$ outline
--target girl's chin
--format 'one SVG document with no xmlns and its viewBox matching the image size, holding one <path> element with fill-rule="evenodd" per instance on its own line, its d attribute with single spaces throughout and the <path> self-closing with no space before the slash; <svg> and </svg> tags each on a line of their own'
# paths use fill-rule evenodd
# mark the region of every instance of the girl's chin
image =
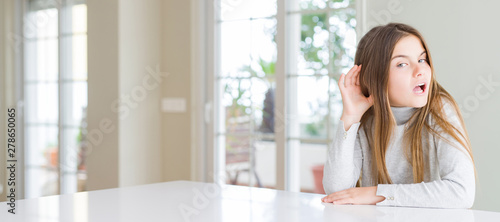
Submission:
<svg viewBox="0 0 500 222">
<path fill-rule="evenodd" d="M 390 103 L 390 106 L 395 107 L 406 107 L 421 108 L 427 105 L 427 99 L 426 97 L 425 101 L 413 101 L 409 103 L 405 103 L 397 104 Z"/>
<path fill-rule="evenodd" d="M 427 99 L 423 102 L 419 102 L 415 104 L 413 104 L 413 107 L 416 108 L 421 108 L 425 106 L 426 104 L 427 106 Z"/>
</svg>

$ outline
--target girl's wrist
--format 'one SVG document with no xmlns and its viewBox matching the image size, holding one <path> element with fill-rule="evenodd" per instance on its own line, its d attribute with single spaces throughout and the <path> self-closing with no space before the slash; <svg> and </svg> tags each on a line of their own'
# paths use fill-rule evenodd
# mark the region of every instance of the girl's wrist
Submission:
<svg viewBox="0 0 500 222">
<path fill-rule="evenodd" d="M 355 123 L 359 122 L 361 119 L 362 118 L 356 115 L 345 115 L 343 114 L 340 119 L 345 123 L 348 122 L 352 124 Z"/>
<path fill-rule="evenodd" d="M 344 130 L 347 131 L 349 130 L 352 124 L 359 122 L 361 118 L 360 117 L 352 116 L 342 115 L 341 118 L 344 124 Z"/>
</svg>

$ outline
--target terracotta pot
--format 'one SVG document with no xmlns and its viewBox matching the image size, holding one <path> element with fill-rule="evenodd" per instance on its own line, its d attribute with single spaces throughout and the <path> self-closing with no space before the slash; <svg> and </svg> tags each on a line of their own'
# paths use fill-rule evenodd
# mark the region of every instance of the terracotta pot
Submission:
<svg viewBox="0 0 500 222">
<path fill-rule="evenodd" d="M 58 166 L 58 147 L 53 147 L 49 149 L 48 148 L 47 155 L 49 161 L 49 165 L 53 167 L 54 167 Z"/>
</svg>

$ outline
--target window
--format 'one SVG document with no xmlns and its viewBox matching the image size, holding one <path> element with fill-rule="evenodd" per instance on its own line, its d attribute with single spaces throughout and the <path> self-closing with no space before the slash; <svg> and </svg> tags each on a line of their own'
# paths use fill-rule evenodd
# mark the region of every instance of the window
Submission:
<svg viewBox="0 0 500 222">
<path fill-rule="evenodd" d="M 294 191 L 311 192 L 322 192 L 322 165 L 326 160 L 327 145 L 332 141 L 333 131 L 342 112 L 341 95 L 336 83 L 342 72 L 347 72 L 348 68 L 353 65 L 356 41 L 356 12 L 353 0 L 218 0 L 216 13 L 215 78 L 214 86 L 215 92 L 216 118 L 214 138 L 215 144 L 216 170 L 226 172 L 225 183 L 273 188 L 277 186 L 277 176 L 286 174 L 286 189 Z M 286 165 L 284 171 L 276 169 L 278 139 L 285 141 L 284 145 Z M 285 98 L 285 108 L 276 106 L 278 98 Z M 286 127 L 274 127 L 277 119 L 284 121 Z M 279 22 L 287 22 L 284 30 L 278 30 Z M 279 56 L 285 59 L 283 64 L 276 64 Z M 278 47 L 284 47 L 283 54 L 278 54 Z M 277 85 L 285 86 L 285 90 L 277 90 Z M 279 67 L 285 73 L 276 73 Z M 280 9 L 285 14 L 280 18 Z M 285 32 L 281 36 L 277 32 Z M 277 8 L 284 5 L 285 9 Z M 284 130 L 284 134 L 277 133 Z"/>
<path fill-rule="evenodd" d="M 85 170 L 85 137 L 87 97 L 87 15 L 85 2 L 80 0 L 28 0 L 25 18 L 23 22 L 25 39 L 24 44 L 24 86 L 25 122 L 24 127 L 25 137 L 25 198 L 31 198 L 49 195 L 71 193 L 85 190 L 86 175 Z"/>
<path fill-rule="evenodd" d="M 217 150 L 223 154 L 219 160 L 227 173 L 228 183 L 244 185 L 275 187 L 275 166 L 268 164 L 274 161 L 276 146 L 274 139 L 274 125 L 272 115 L 274 102 L 275 74 L 274 68 L 276 63 L 277 50 L 275 41 L 277 2 L 268 0 L 248 0 L 244 1 L 222 1 L 217 25 L 220 30 L 220 60 L 219 69 L 216 73 L 219 103 L 217 109 L 218 122 L 216 132 Z"/>
</svg>

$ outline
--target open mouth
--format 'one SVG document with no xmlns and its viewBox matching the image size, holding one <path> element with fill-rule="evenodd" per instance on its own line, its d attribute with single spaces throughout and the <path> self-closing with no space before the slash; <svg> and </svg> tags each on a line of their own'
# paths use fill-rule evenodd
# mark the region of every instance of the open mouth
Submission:
<svg viewBox="0 0 500 222">
<path fill-rule="evenodd" d="M 426 84 L 424 83 L 418 83 L 420 84 L 416 84 L 418 85 L 414 87 L 413 91 L 414 93 L 419 94 L 419 95 L 424 93 L 426 89 Z"/>
</svg>

